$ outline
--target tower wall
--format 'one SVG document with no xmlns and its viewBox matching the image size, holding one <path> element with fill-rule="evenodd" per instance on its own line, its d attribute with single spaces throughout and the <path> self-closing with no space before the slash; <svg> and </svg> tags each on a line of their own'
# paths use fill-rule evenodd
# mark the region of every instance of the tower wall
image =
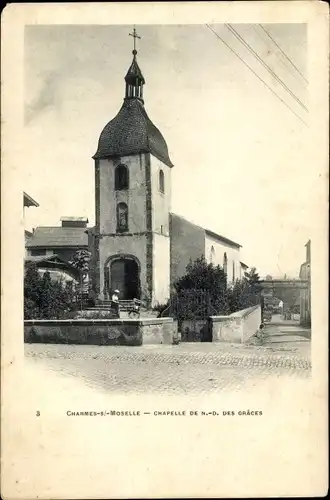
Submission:
<svg viewBox="0 0 330 500">
<path fill-rule="evenodd" d="M 168 300 L 170 293 L 170 242 L 169 219 L 171 204 L 171 169 L 153 156 L 151 156 L 151 189 L 152 211 L 153 252 L 153 302 L 163 304 Z M 160 192 L 160 170 L 162 170 L 164 177 L 164 192 Z"/>
<path fill-rule="evenodd" d="M 100 191 L 99 195 L 100 215 L 100 233 L 110 235 L 116 234 L 116 207 L 119 202 L 127 203 L 129 216 L 129 233 L 146 232 L 146 155 L 140 154 L 138 155 L 99 160 L 99 177 Z M 115 191 L 115 168 L 120 164 L 126 165 L 129 171 L 129 190 Z"/>
<path fill-rule="evenodd" d="M 96 163 L 96 236 L 94 240 L 95 250 L 95 270 L 97 295 L 102 299 L 107 298 L 106 292 L 113 288 L 110 280 L 106 276 L 107 268 L 116 257 L 133 258 L 138 263 L 141 294 L 142 298 L 151 300 L 152 304 L 165 302 L 169 298 L 170 284 L 170 246 L 169 217 L 171 198 L 171 169 L 148 153 L 136 155 L 99 160 Z M 129 190 L 115 191 L 115 168 L 121 164 L 125 165 L 129 172 Z M 117 216 L 116 211 L 117 203 L 125 202 L 128 208 L 128 231 L 123 233 L 117 233 Z M 164 192 L 160 192 L 160 169 L 164 175 Z"/>
<path fill-rule="evenodd" d="M 129 256 L 134 257 L 139 266 L 140 276 L 140 284 L 142 293 L 148 288 L 147 279 L 147 239 L 146 188 L 146 155 L 138 153 L 138 155 L 99 160 L 96 165 L 98 172 L 96 176 L 96 215 L 96 227 L 99 231 L 99 237 L 95 244 L 98 245 L 96 269 L 97 292 L 100 299 L 106 298 L 105 289 L 106 282 L 105 273 L 105 266 L 112 259 L 117 256 L 125 257 Z M 115 191 L 115 169 L 120 163 L 127 166 L 129 173 L 129 190 Z M 116 207 L 121 201 L 128 205 L 128 231 L 124 233 L 117 233 L 117 222 Z"/>
<path fill-rule="evenodd" d="M 137 62 L 137 52 L 134 47 L 132 63 L 125 77 L 126 89 L 123 105 L 115 118 L 106 124 L 101 133 L 95 155 L 95 189 L 96 223 L 93 239 L 94 247 L 93 259 L 95 292 L 102 300 L 106 288 L 108 293 L 122 285 L 124 298 L 131 298 L 134 293 L 153 303 L 165 302 L 169 296 L 170 284 L 170 246 L 169 219 L 171 196 L 171 171 L 172 163 L 169 158 L 167 145 L 162 135 L 149 118 L 144 107 L 143 92 L 144 78 Z M 117 169 L 117 179 L 120 186 L 116 189 L 116 169 L 121 164 L 125 165 L 129 174 L 129 186 L 127 186 L 125 169 Z"/>
</svg>

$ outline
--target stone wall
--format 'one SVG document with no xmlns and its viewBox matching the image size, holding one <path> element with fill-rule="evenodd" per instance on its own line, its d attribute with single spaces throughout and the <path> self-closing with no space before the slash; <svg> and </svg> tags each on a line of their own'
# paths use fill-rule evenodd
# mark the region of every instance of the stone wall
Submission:
<svg viewBox="0 0 330 500">
<path fill-rule="evenodd" d="M 179 216 L 172 213 L 170 216 L 170 232 L 171 236 L 170 247 L 170 268 L 171 284 L 175 282 L 186 273 L 186 267 L 189 263 L 190 259 L 193 261 L 205 255 L 205 230 Z"/>
<path fill-rule="evenodd" d="M 256 333 L 261 323 L 261 307 L 257 305 L 232 314 L 228 316 L 211 316 L 210 319 L 212 331 L 212 342 L 224 342 L 243 343 L 247 341 L 250 337 Z"/>
<path fill-rule="evenodd" d="M 173 322 L 172 318 L 145 318 L 143 319 L 99 319 L 95 320 L 91 319 L 67 320 L 25 320 L 24 325 L 24 341 L 27 343 L 84 344 L 101 345 L 133 345 L 135 346 L 145 344 L 172 344 L 177 337 L 177 323 Z"/>
</svg>

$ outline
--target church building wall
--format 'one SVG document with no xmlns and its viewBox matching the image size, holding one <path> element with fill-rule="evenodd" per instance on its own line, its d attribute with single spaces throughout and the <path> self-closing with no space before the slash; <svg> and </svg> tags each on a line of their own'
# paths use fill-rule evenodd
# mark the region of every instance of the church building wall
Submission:
<svg viewBox="0 0 330 500">
<path fill-rule="evenodd" d="M 162 304 L 166 303 L 169 298 L 170 294 L 170 242 L 169 238 L 158 234 L 153 234 L 153 263 L 154 261 L 153 270 L 153 304 L 157 303 Z"/>
<path fill-rule="evenodd" d="M 137 235 L 133 238 L 129 236 L 104 236 L 100 239 L 99 248 L 100 276 L 100 288 L 101 294 L 104 290 L 105 280 L 104 266 L 109 258 L 119 256 L 133 256 L 138 262 L 140 269 L 140 280 L 142 293 L 146 292 L 147 286 L 146 279 L 146 270 L 147 266 L 146 255 L 146 235 Z"/>
<path fill-rule="evenodd" d="M 171 201 L 171 169 L 150 154 L 151 201 L 152 215 L 152 247 L 153 245 L 152 257 L 153 261 L 152 270 L 153 303 L 158 303 L 163 304 L 168 300 L 170 293 L 170 247 L 169 224 L 169 217 Z"/>
<path fill-rule="evenodd" d="M 96 278 L 101 299 L 105 288 L 105 266 L 109 259 L 119 256 L 133 256 L 138 263 L 140 272 L 140 282 L 142 294 L 148 291 L 150 287 L 147 275 L 147 232 L 148 228 L 147 193 L 147 175 L 148 155 L 139 154 L 135 155 L 101 160 L 97 164 L 96 209 L 97 218 L 95 231 L 100 233 L 98 248 Z M 126 165 L 129 175 L 129 189 L 123 190 L 115 190 L 115 170 L 118 165 Z M 125 203 L 128 208 L 128 230 L 123 233 L 117 233 L 117 203 Z"/>
<path fill-rule="evenodd" d="M 128 208 L 128 228 L 130 233 L 146 231 L 146 194 L 145 155 L 141 155 L 128 156 L 102 160 L 99 161 L 100 191 L 100 232 L 106 234 L 116 234 L 116 208 L 118 203 L 123 202 L 127 204 Z M 119 164 L 123 164 L 128 168 L 129 174 L 129 190 L 115 191 L 115 169 Z"/>
<path fill-rule="evenodd" d="M 205 255 L 205 233 L 204 229 L 188 221 L 181 217 L 171 213 L 170 218 L 171 247 L 170 248 L 171 264 L 170 268 L 171 272 L 171 282 L 172 284 L 179 278 L 185 274 L 187 265 L 189 264 L 190 259 L 193 261 Z"/>
<path fill-rule="evenodd" d="M 207 262 L 211 262 L 215 265 L 219 265 L 224 268 L 224 257 L 226 253 L 227 259 L 227 279 L 228 283 L 232 283 L 235 279 L 240 279 L 241 275 L 240 253 L 240 249 L 231 245 L 221 241 L 206 234 L 205 239 L 205 255 Z"/>
</svg>

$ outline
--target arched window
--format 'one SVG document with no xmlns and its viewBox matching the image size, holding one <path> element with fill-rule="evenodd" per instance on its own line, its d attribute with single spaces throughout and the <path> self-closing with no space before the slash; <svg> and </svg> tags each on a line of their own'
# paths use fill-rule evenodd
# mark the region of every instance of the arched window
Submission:
<svg viewBox="0 0 330 500">
<path fill-rule="evenodd" d="M 159 191 L 162 193 L 166 192 L 165 191 L 165 183 L 164 174 L 163 170 L 160 170 L 159 173 Z"/>
<path fill-rule="evenodd" d="M 129 173 L 128 168 L 124 165 L 118 165 L 115 170 L 115 190 L 125 190 L 129 189 Z"/>
<path fill-rule="evenodd" d="M 126 204 L 124 203 L 119 203 L 117 206 L 117 232 L 124 232 L 128 231 L 128 208 Z"/>
<path fill-rule="evenodd" d="M 227 275 L 228 268 L 227 270 L 228 265 L 228 261 L 226 251 L 224 254 L 223 263 L 223 267 L 224 271 L 226 274 Z"/>
<path fill-rule="evenodd" d="M 233 273 L 232 276 L 232 280 L 234 284 L 235 282 L 235 261 L 233 261 L 232 266 Z"/>
<path fill-rule="evenodd" d="M 213 263 L 214 263 L 215 250 L 213 245 L 212 247 L 211 245 L 210 256 L 210 262 Z"/>
</svg>

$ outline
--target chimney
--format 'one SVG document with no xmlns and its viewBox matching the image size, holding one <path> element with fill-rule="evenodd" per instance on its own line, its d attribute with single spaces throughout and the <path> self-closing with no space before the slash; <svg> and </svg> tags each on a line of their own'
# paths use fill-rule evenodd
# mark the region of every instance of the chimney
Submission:
<svg viewBox="0 0 330 500">
<path fill-rule="evenodd" d="M 89 223 L 88 218 L 84 217 L 74 217 L 64 216 L 60 218 L 63 227 L 78 228 L 86 228 L 88 221 Z"/>
</svg>

